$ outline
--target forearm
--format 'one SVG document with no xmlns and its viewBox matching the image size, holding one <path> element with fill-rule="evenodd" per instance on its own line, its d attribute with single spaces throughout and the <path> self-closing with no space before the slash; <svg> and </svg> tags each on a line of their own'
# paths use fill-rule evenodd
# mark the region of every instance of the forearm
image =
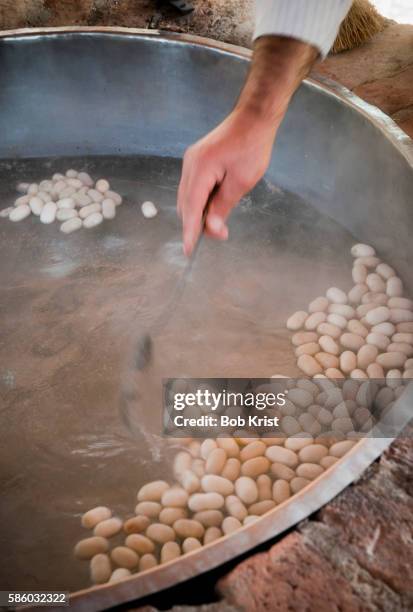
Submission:
<svg viewBox="0 0 413 612">
<path fill-rule="evenodd" d="M 245 84 L 234 110 L 238 113 L 244 114 L 273 126 L 276 130 L 286 111 L 292 95 L 310 70 L 318 55 L 318 50 L 311 45 L 297 40 L 284 37 L 271 35 L 258 38 L 254 44 L 253 58 L 248 76 Z"/>
</svg>

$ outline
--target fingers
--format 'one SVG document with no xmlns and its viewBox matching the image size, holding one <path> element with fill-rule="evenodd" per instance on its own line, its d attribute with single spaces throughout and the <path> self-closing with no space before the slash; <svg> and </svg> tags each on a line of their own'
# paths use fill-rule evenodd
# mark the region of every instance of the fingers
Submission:
<svg viewBox="0 0 413 612">
<path fill-rule="evenodd" d="M 246 192 L 234 179 L 226 175 L 211 201 L 206 221 L 206 231 L 208 235 L 220 240 L 226 240 L 228 237 L 228 229 L 226 221 L 231 211 L 235 207 Z"/>
<path fill-rule="evenodd" d="M 203 210 L 207 204 L 209 196 L 216 183 L 216 177 L 213 172 L 209 169 L 207 163 L 201 163 L 190 156 L 185 156 L 182 175 L 178 191 L 178 200 L 177 207 L 183 223 L 183 236 L 184 252 L 188 257 L 192 252 L 201 232 Z"/>
</svg>

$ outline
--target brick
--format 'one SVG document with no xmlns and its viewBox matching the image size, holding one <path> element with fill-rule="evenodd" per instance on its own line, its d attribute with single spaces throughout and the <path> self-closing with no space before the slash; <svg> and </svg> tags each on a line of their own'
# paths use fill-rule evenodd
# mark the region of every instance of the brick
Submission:
<svg viewBox="0 0 413 612">
<path fill-rule="evenodd" d="M 316 610 L 320 612 L 332 612 L 336 610 L 343 612 L 355 612 L 365 610 L 344 578 L 338 574 L 324 558 L 306 543 L 304 537 L 297 533 L 292 533 L 276 544 L 267 552 L 254 555 L 241 563 L 218 583 L 217 590 L 229 603 L 237 605 L 248 611 L 263 612 Z"/>
</svg>

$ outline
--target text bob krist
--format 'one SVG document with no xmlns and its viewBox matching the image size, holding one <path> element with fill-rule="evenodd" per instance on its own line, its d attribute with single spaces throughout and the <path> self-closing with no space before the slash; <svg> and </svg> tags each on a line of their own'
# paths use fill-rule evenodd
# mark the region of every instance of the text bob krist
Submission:
<svg viewBox="0 0 413 612">
<path fill-rule="evenodd" d="M 196 406 L 214 411 L 226 408 L 233 406 L 243 408 L 253 408 L 257 410 L 263 410 L 267 408 L 271 408 L 284 406 L 286 402 L 286 393 L 258 392 L 236 392 L 224 390 L 220 392 L 214 392 L 207 389 L 198 389 L 197 391 L 189 393 L 173 393 L 173 406 L 174 410 L 181 411 L 188 407 L 192 407 Z"/>
</svg>

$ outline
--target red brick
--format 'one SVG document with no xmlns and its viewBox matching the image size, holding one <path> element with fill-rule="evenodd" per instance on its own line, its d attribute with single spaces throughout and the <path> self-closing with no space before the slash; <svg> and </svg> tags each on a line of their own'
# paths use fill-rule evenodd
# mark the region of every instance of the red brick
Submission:
<svg viewBox="0 0 413 612">
<path fill-rule="evenodd" d="M 365 609 L 355 595 L 349 583 L 333 569 L 327 561 L 306 543 L 302 535 L 296 533 L 292 533 L 276 544 L 267 552 L 258 554 L 242 562 L 218 583 L 218 592 L 230 603 L 252 612 L 317 610 L 319 612 L 331 612 L 337 610 L 344 612 L 355 612 Z"/>
</svg>

